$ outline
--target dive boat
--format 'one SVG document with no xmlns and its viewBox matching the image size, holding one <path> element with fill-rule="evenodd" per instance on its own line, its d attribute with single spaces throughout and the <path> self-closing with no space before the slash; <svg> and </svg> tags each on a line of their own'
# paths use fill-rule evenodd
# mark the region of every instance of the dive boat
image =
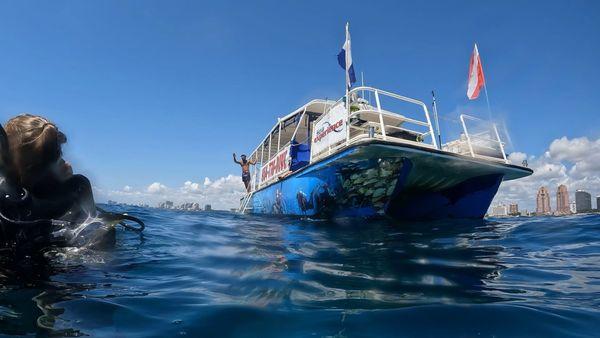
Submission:
<svg viewBox="0 0 600 338">
<path fill-rule="evenodd" d="M 422 101 L 368 86 L 350 88 L 355 79 L 350 48 L 350 32 L 346 24 L 346 39 L 337 60 L 346 73 L 346 95 L 336 101 L 324 100 L 312 100 L 279 120 L 249 156 L 252 164 L 249 191 L 241 200 L 239 211 L 243 213 L 305 216 L 313 218 L 386 216 L 406 220 L 454 218 L 483 218 L 502 181 L 512 180 L 531 175 L 533 171 L 527 167 L 511 164 L 507 158 L 496 124 L 468 115 L 460 115 L 461 133 L 457 140 L 441 144 L 435 101 L 433 106 L 437 132 L 437 139 L 427 106 Z M 469 73 L 468 98 L 475 98 L 484 82 L 477 46 L 475 46 Z"/>
<path fill-rule="evenodd" d="M 239 211 L 243 213 L 305 216 L 313 218 L 386 216 L 403 220 L 458 218 L 483 218 L 502 181 L 512 180 L 531 175 L 533 171 L 524 165 L 512 165 L 505 155 L 504 146 L 495 124 L 469 115 L 460 115 L 462 130 L 458 139 L 442 145 L 436 138 L 427 106 L 421 101 L 371 87 L 361 86 L 351 90 L 338 101 L 324 100 L 312 100 L 279 120 L 248 158 L 257 163 L 251 170 L 250 190 L 242 200 Z"/>
</svg>

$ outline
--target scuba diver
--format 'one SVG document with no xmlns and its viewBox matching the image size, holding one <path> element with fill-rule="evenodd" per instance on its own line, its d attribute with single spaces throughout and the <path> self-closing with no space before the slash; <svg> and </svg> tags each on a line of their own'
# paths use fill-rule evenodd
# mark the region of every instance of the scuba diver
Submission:
<svg viewBox="0 0 600 338">
<path fill-rule="evenodd" d="M 9 247 L 22 252 L 54 244 L 63 245 L 81 245 L 100 246 L 114 241 L 116 224 L 141 232 L 144 227 L 143 222 L 133 216 L 110 213 L 96 207 L 90 181 L 84 175 L 74 175 L 70 164 L 62 158 L 62 145 L 68 140 L 55 124 L 40 116 L 24 114 L 8 120 L 5 130 L 0 125 L 0 246 Z M 137 222 L 140 227 L 135 227 L 125 222 L 127 220 Z M 99 223 L 92 231 L 86 226 L 92 223 Z"/>
</svg>

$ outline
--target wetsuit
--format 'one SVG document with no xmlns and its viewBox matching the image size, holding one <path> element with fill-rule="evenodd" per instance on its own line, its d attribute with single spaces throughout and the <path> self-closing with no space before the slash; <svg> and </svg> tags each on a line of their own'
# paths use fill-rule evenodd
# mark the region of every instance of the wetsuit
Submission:
<svg viewBox="0 0 600 338">
<path fill-rule="evenodd" d="M 43 184 L 39 184 L 31 189 L 31 194 L 33 199 L 32 216 L 35 218 L 45 218 L 49 219 L 62 218 L 66 218 L 71 221 L 78 222 L 85 220 L 88 216 L 95 216 L 96 212 L 96 208 L 90 182 L 84 175 L 74 175 L 62 183 L 47 177 Z"/>
</svg>

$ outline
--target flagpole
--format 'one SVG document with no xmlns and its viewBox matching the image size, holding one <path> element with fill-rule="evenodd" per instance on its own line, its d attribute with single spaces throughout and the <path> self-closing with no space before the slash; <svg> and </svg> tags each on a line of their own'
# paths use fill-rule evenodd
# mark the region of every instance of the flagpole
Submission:
<svg viewBox="0 0 600 338">
<path fill-rule="evenodd" d="M 469 70 L 469 78 L 467 91 L 467 95 L 470 100 L 474 100 L 479 96 L 479 92 L 480 84 L 478 80 L 480 80 L 483 82 L 483 86 L 486 98 L 486 102 L 488 110 L 488 118 L 491 122 L 492 118 L 492 112 L 487 89 L 487 81 L 483 75 L 483 66 L 481 61 L 480 54 L 478 48 L 477 43 L 475 43 L 473 53 L 471 58 L 471 62 Z M 476 83 L 472 83 L 474 75 L 478 79 L 474 81 Z M 477 90 L 477 96 L 473 97 L 475 93 Z M 476 88 L 471 88 L 474 84 Z M 481 79 L 478 77 L 481 76 Z M 476 67 L 477 69 L 473 68 Z"/>
<path fill-rule="evenodd" d="M 484 92 L 486 97 L 486 101 L 488 109 L 488 117 L 491 122 L 492 118 L 492 112 L 487 89 L 487 78 L 486 80 L 485 78 L 483 88 L 484 86 Z M 482 69 L 483 67 L 480 57 L 479 61 L 481 64 Z M 479 50 L 478 53 L 479 55 Z"/>
<path fill-rule="evenodd" d="M 486 83 L 484 81 L 484 90 L 486 98 L 486 101 L 488 109 L 488 116 L 491 123 L 492 117 L 492 112 L 490 103 L 488 94 L 487 87 Z"/>
<path fill-rule="evenodd" d="M 346 90 L 346 100 L 347 112 L 349 115 L 350 109 L 349 87 L 350 86 L 349 73 L 349 63 L 348 56 L 349 52 L 347 49 L 345 52 L 345 78 L 346 86 L 345 84 Z M 349 23 L 347 21 L 346 25 L 345 38 L 345 44 L 349 43 L 348 42 Z"/>
</svg>

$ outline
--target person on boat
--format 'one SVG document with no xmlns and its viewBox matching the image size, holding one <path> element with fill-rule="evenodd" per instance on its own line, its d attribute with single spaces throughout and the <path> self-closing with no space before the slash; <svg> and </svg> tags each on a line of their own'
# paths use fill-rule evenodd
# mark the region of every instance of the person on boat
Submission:
<svg viewBox="0 0 600 338">
<path fill-rule="evenodd" d="M 250 165 L 255 165 L 257 161 L 253 160 L 247 160 L 246 155 L 241 155 L 241 161 L 238 161 L 234 152 L 233 157 L 234 162 L 240 165 L 242 169 L 242 180 L 246 188 L 247 192 L 250 192 L 250 182 L 251 178 L 250 171 Z"/>
</svg>

